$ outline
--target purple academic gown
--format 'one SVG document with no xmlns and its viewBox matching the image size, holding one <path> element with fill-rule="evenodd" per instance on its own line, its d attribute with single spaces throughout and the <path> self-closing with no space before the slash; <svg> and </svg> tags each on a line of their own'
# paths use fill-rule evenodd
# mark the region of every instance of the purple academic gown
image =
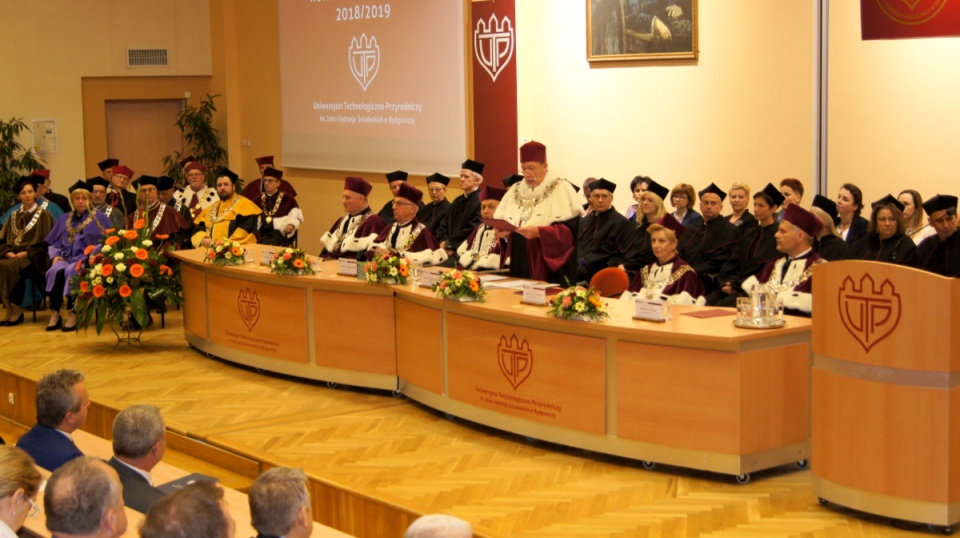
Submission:
<svg viewBox="0 0 960 538">
<path fill-rule="evenodd" d="M 68 242 L 68 233 L 67 226 L 68 220 L 74 226 L 78 226 L 88 218 L 90 212 L 84 212 L 78 219 L 72 211 L 61 216 L 56 222 L 46 239 L 48 245 L 48 253 L 51 260 L 57 257 L 64 258 L 52 265 L 46 274 L 46 291 L 52 294 L 56 278 L 56 274 L 64 269 L 65 282 L 63 290 L 55 290 L 59 295 L 69 295 L 71 278 L 79 273 L 76 267 L 77 262 L 85 258 L 84 252 L 87 246 L 99 244 L 103 237 L 104 231 L 113 227 L 112 220 L 101 212 L 95 212 L 94 218 L 75 234 L 72 242 Z"/>
<path fill-rule="evenodd" d="M 686 291 L 694 300 L 706 294 L 701 280 L 695 271 L 686 271 L 679 279 L 669 284 L 661 291 L 661 295 L 672 296 Z M 640 291 L 644 285 L 644 271 L 640 271 L 628 290 L 635 293 Z M 674 273 L 683 266 L 690 265 L 679 257 L 674 257 L 673 260 L 666 262 L 671 264 L 670 275 Z M 648 266 L 652 268 L 659 263 L 655 262 Z"/>
</svg>

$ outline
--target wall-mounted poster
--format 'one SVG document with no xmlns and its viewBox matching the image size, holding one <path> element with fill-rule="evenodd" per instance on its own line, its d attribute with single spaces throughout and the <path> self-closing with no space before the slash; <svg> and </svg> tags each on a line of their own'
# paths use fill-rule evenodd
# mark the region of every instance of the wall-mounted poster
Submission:
<svg viewBox="0 0 960 538">
<path fill-rule="evenodd" d="M 697 35 L 697 0 L 587 0 L 587 59 L 592 62 L 601 61 L 618 61 L 692 59 L 698 58 Z"/>
</svg>

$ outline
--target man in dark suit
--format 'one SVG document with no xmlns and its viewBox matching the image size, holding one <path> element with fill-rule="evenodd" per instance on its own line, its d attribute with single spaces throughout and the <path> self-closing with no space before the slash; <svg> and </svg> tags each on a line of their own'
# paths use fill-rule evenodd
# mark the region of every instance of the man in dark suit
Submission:
<svg viewBox="0 0 960 538">
<path fill-rule="evenodd" d="M 88 456 L 74 459 L 53 472 L 47 483 L 43 502 L 47 528 L 54 536 L 64 538 L 83 538 L 87 537 L 112 538 L 121 536 L 127 531 L 128 523 L 122 500 L 123 489 L 116 472 L 100 459 Z"/>
<path fill-rule="evenodd" d="M 165 496 L 151 507 L 140 529 L 140 538 L 180 538 L 186 536 L 193 538 L 234 538 L 236 531 L 236 523 L 232 516 L 222 488 L 211 481 L 199 480 Z"/>
<path fill-rule="evenodd" d="M 113 443 L 114 457 L 107 463 L 116 470 L 123 485 L 123 499 L 126 506 L 142 513 L 146 513 L 152 504 L 161 498 L 165 493 L 155 487 L 150 472 L 161 460 L 165 452 L 165 425 L 158 408 L 151 405 L 135 405 L 125 409 L 118 414 L 113 423 Z"/>
<path fill-rule="evenodd" d="M 64 369 L 44 376 L 38 383 L 36 396 L 37 422 L 34 427 L 18 440 L 17 446 L 29 454 L 37 464 L 52 472 L 68 461 L 83 456 L 69 435 L 82 426 L 86 419 L 90 402 L 89 396 L 84 384 L 84 375 L 77 371 Z"/>
<path fill-rule="evenodd" d="M 313 529 L 310 504 L 310 496 L 306 486 L 306 475 L 302 470 L 282 467 L 275 467 L 263 473 L 254 481 L 249 491 L 249 497 L 252 525 L 258 532 L 257 538 L 283 537 L 288 538 L 309 538 Z"/>
</svg>

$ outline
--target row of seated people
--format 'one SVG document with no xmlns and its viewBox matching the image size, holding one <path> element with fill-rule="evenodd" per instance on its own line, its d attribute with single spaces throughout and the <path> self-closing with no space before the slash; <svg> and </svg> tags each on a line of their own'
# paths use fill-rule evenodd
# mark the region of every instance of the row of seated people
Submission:
<svg viewBox="0 0 960 538">
<path fill-rule="evenodd" d="M 206 538 L 234 537 L 236 528 L 224 490 L 211 481 L 202 480 L 168 493 L 156 487 L 151 473 L 163 458 L 166 448 L 166 426 L 158 408 L 151 405 L 135 405 L 122 410 L 114 419 L 112 431 L 112 457 L 106 460 L 83 454 L 71 437 L 86 421 L 90 400 L 82 372 L 64 369 L 46 375 L 38 382 L 36 398 L 37 423 L 12 446 L 0 446 L 0 536 L 13 537 L 23 527 L 27 519 L 40 513 L 37 503 L 44 480 L 38 466 L 51 473 L 44 488 L 43 503 L 47 529 L 56 536 L 90 536 L 117 537 L 126 533 L 128 522 L 125 507 L 146 515 L 138 534 L 145 538 L 159 538 L 191 536 Z M 314 531 L 307 477 L 302 470 L 275 466 L 262 474 L 251 485 L 248 497 L 252 527 L 263 537 L 307 538 Z M 426 516 L 412 525 L 405 536 L 414 538 L 444 529 L 456 538 L 472 536 L 469 524 L 457 518 Z"/>
</svg>

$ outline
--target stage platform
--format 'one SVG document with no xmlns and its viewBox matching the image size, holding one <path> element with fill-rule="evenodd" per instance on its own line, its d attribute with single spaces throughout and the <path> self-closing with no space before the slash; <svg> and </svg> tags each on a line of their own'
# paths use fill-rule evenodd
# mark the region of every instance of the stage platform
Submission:
<svg viewBox="0 0 960 538">
<path fill-rule="evenodd" d="M 165 330 L 157 325 L 143 333 L 143 346 L 115 346 L 115 335 L 45 333 L 47 313 L 40 313 L 37 322 L 0 330 L 0 415 L 27 426 L 34 422 L 32 394 L 41 375 L 60 368 L 82 369 L 93 403 L 86 430 L 106 438 L 117 410 L 139 402 L 160 406 L 171 432 L 168 443 L 172 448 L 250 478 L 272 465 L 300 466 L 310 475 L 316 520 L 358 537 L 400 536 L 407 523 L 422 513 L 447 512 L 471 521 L 478 536 L 687 537 L 795 536 L 812 537 L 889 537 L 918 535 L 889 526 L 889 520 L 821 506 L 813 494 L 811 473 L 789 465 L 755 473 L 751 484 L 739 485 L 730 476 L 662 466 L 648 472 L 636 462 L 540 442 L 455 420 L 413 402 L 382 391 L 336 387 L 264 373 L 211 358 L 186 345 L 180 312 L 168 312 Z"/>
</svg>

